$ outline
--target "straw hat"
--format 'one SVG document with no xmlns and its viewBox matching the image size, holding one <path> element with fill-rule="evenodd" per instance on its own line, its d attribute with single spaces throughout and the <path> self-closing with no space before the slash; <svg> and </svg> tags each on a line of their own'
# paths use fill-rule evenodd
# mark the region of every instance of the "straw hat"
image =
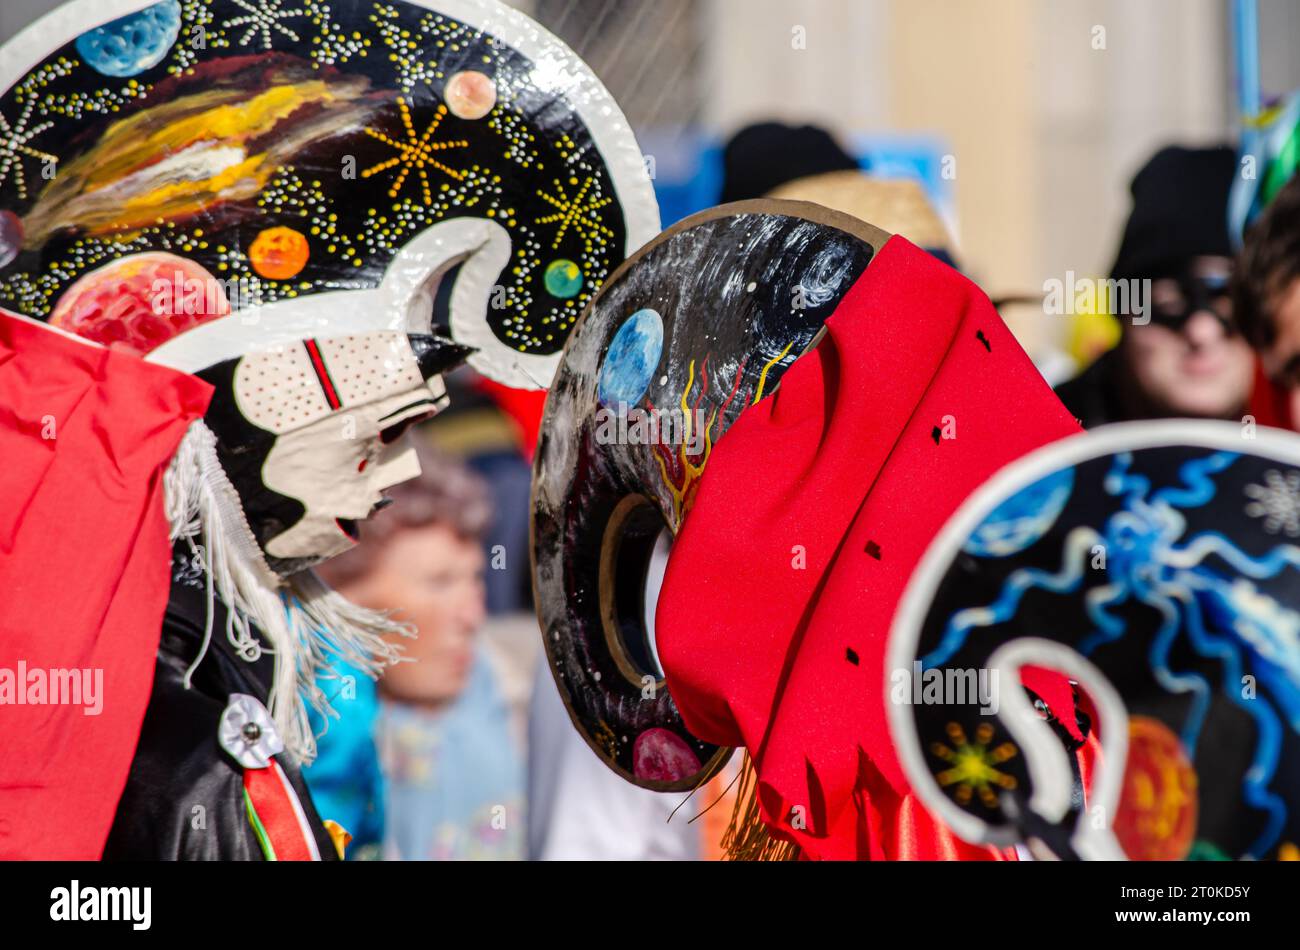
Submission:
<svg viewBox="0 0 1300 950">
<path fill-rule="evenodd" d="M 837 171 L 802 178 L 782 185 L 770 192 L 768 198 L 809 201 L 856 217 L 888 232 L 902 235 L 918 246 L 929 249 L 941 249 L 952 255 L 952 243 L 946 227 L 930 203 L 921 185 L 910 179 L 880 179 L 855 171 Z"/>
</svg>

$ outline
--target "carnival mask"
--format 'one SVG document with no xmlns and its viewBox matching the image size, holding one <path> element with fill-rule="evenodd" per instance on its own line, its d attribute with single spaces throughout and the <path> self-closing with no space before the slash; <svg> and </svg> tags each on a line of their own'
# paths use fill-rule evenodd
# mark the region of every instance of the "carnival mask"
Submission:
<svg viewBox="0 0 1300 950">
<path fill-rule="evenodd" d="M 420 474 L 414 450 L 401 444 L 400 437 L 408 427 L 437 413 L 448 401 L 440 375 L 463 360 L 469 350 L 443 338 L 378 332 L 281 345 L 216 365 L 197 374 L 216 386 L 216 393 L 204 421 L 217 437 L 217 456 L 241 503 L 249 526 L 272 567 L 281 575 L 295 572 L 350 548 L 359 538 L 357 524 L 384 505 L 382 490 Z"/>
<path fill-rule="evenodd" d="M 1199 859 L 1300 857 L 1300 460 L 1293 435 L 1217 422 L 1169 421 L 1109 426 L 1050 445 L 1004 469 L 953 516 L 916 571 L 892 627 L 888 671 L 921 669 L 940 678 L 974 669 L 1017 683 L 1025 667 L 1050 668 L 1075 682 L 1101 746 L 1085 803 L 1072 800 L 1066 748 L 1021 691 L 1003 688 L 997 712 L 942 695 L 934 702 L 890 703 L 890 726 L 910 780 L 932 812 L 968 841 L 1005 845 L 1024 841 L 1062 858 Z"/>
</svg>

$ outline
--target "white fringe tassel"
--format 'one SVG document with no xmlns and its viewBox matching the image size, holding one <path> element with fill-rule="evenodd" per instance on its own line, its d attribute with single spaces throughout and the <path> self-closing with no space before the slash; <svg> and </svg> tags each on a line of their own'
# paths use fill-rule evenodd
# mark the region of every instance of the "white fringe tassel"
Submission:
<svg viewBox="0 0 1300 950">
<path fill-rule="evenodd" d="M 282 579 L 269 568 L 247 523 L 237 495 L 220 464 L 214 435 L 200 419 L 191 425 L 165 475 L 165 495 L 172 540 L 186 539 L 207 579 L 208 612 L 202 649 L 187 672 L 186 685 L 206 653 L 211 637 L 216 597 L 227 607 L 226 638 L 241 657 L 252 662 L 266 649 L 275 656 L 274 677 L 268 705 L 289 752 L 305 764 L 315 759 L 316 743 L 308 717 L 307 702 L 327 720 L 338 716 L 316 678 L 328 675 L 331 662 L 337 657 L 374 677 L 401 658 L 400 648 L 382 639 L 388 634 L 415 635 L 412 626 L 391 620 L 387 614 L 358 607 L 328 587 L 312 570 Z M 271 643 L 265 647 L 256 636 L 259 630 Z"/>
</svg>

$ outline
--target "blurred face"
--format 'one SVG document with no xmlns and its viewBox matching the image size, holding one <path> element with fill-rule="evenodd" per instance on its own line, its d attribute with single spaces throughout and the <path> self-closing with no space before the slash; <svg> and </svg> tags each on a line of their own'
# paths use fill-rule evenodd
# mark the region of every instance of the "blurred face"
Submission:
<svg viewBox="0 0 1300 950">
<path fill-rule="evenodd" d="M 1228 419 L 1243 411 L 1250 394 L 1253 377 L 1253 352 L 1233 326 L 1228 288 L 1230 261 L 1221 257 L 1196 258 L 1182 277 L 1157 280 L 1152 283 L 1152 310 L 1150 323 L 1128 328 L 1124 340 L 1128 368 L 1141 396 L 1157 414 Z"/>
<path fill-rule="evenodd" d="M 465 686 L 472 658 L 473 640 L 485 617 L 484 555 L 477 540 L 463 539 L 444 524 L 400 530 L 381 545 L 366 576 L 343 593 L 366 607 L 394 611 L 398 618 L 415 624 L 418 634 L 414 640 L 399 638 L 407 659 L 386 671 L 381 682 L 381 690 L 396 701 L 435 707 L 455 699 Z"/>
</svg>

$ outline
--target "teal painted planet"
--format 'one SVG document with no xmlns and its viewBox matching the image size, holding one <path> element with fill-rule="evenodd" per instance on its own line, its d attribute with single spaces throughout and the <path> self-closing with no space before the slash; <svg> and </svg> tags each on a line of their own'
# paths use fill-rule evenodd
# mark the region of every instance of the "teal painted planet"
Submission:
<svg viewBox="0 0 1300 950">
<path fill-rule="evenodd" d="M 181 22 L 180 0 L 162 0 L 135 13 L 126 15 L 80 35 L 75 44 L 78 52 L 86 63 L 101 74 L 116 77 L 129 77 L 137 75 L 159 64 L 166 56 L 178 38 Z"/>
<path fill-rule="evenodd" d="M 642 309 L 629 316 L 613 337 L 601 368 L 598 381 L 598 399 L 603 406 L 623 412 L 638 403 L 648 388 L 659 363 L 663 347 L 663 320 L 654 309 Z"/>
<path fill-rule="evenodd" d="M 1064 468 L 1020 490 L 999 504 L 972 533 L 962 548 L 967 554 L 983 557 L 1003 557 L 1023 551 L 1040 539 L 1054 524 L 1071 496 L 1074 482 L 1074 468 Z"/>
<path fill-rule="evenodd" d="M 581 270 L 573 261 L 565 259 L 558 259 L 549 264 L 544 273 L 544 282 L 547 292 L 560 299 L 568 299 L 574 297 L 583 288 L 584 278 Z"/>
</svg>

